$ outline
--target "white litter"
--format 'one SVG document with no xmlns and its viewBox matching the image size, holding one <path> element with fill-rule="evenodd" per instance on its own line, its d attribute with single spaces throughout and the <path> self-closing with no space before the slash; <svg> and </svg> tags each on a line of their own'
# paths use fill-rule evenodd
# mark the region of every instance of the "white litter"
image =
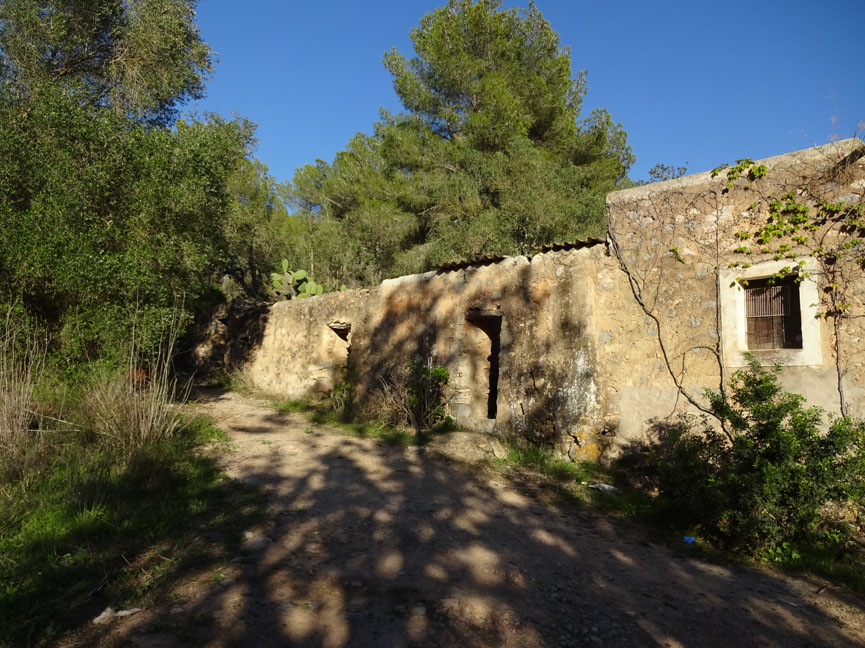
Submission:
<svg viewBox="0 0 865 648">
<path fill-rule="evenodd" d="M 587 487 L 605 492 L 618 492 L 619 489 L 611 485 L 603 483 L 595 483 L 590 485 Z"/>
<path fill-rule="evenodd" d="M 141 611 L 141 608 L 133 608 L 125 610 L 115 611 L 112 607 L 108 607 L 99 615 L 93 619 L 92 623 L 98 625 L 103 625 L 108 623 L 114 619 L 133 615 Z"/>
</svg>

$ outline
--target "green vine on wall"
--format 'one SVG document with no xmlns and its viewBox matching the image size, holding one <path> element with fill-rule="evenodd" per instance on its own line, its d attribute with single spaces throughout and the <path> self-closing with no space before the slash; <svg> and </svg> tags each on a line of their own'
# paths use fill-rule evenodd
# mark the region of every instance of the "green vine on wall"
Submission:
<svg viewBox="0 0 865 648">
<path fill-rule="evenodd" d="M 749 257 L 769 254 L 775 261 L 788 260 L 792 263 L 768 277 L 770 285 L 792 276 L 798 284 L 808 277 L 806 258 L 815 259 L 819 268 L 822 290 L 817 318 L 832 319 L 835 337 L 835 355 L 842 415 L 848 413 L 841 383 L 846 371 L 843 367 L 841 346 L 842 320 L 851 316 L 854 306 L 851 283 L 861 277 L 860 271 L 865 269 L 865 204 L 862 197 L 830 200 L 825 193 L 842 187 L 836 180 L 842 177 L 846 166 L 843 160 L 823 176 L 805 179 L 796 190 L 777 195 L 771 193 L 750 205 L 749 212 L 758 213 L 762 209 L 767 215 L 766 220 L 752 231 L 743 230 L 734 233 L 735 238 L 742 243 L 733 249 L 733 253 Z M 710 172 L 713 178 L 726 172 L 723 194 L 741 184 L 740 179 L 748 179 L 744 189 L 761 189 L 758 181 L 768 177 L 766 165 L 757 165 L 749 158 L 743 158 L 733 166 L 722 165 Z M 733 262 L 728 267 L 750 267 L 751 263 Z M 743 286 L 748 286 L 747 280 L 740 277 L 736 280 Z M 750 240 L 757 245 L 752 247 L 743 243 Z M 862 155 L 847 157 L 854 162 Z"/>
<path fill-rule="evenodd" d="M 743 176 L 752 182 L 766 176 L 768 171 L 766 165 L 756 165 L 752 159 L 748 158 L 737 160 L 735 165 L 731 166 L 725 163 L 717 167 L 710 172 L 713 179 L 726 170 L 727 172 L 727 179 L 726 188 L 734 188 L 736 180 Z"/>
</svg>

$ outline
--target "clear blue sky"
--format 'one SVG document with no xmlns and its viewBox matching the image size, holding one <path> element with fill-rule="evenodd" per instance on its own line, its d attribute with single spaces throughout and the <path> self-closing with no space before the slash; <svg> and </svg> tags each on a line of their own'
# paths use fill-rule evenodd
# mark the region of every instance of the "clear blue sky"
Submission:
<svg viewBox="0 0 865 648">
<path fill-rule="evenodd" d="M 703 171 L 742 157 L 766 157 L 865 132 L 865 0 L 766 0 L 726 3 L 691 0 L 539 0 L 535 3 L 571 51 L 573 70 L 588 70 L 588 90 L 582 114 L 603 106 L 625 127 L 637 160 L 629 175 L 642 179 L 656 162 L 689 166 L 689 172 Z M 321 2 L 289 0 L 199 0 L 198 20 L 202 35 L 219 56 L 206 98 L 194 108 L 231 115 L 233 110 L 259 124 L 257 157 L 266 163 L 277 180 L 290 179 L 296 167 L 320 158 L 329 161 L 357 131 L 369 132 L 381 106 L 397 112 L 401 108 L 381 59 L 392 46 L 408 56 L 412 53 L 409 32 L 423 16 L 446 0 L 328 0 Z M 505 6 L 526 6 L 527 2 L 506 1 Z"/>
</svg>

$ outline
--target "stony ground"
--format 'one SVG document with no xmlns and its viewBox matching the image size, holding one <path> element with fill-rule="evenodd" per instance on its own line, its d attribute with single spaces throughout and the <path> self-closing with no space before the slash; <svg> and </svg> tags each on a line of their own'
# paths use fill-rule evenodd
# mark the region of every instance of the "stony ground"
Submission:
<svg viewBox="0 0 865 648">
<path fill-rule="evenodd" d="M 230 476 L 267 490 L 272 508 L 269 522 L 236 541 L 236 553 L 217 573 L 200 575 L 178 586 L 168 603 L 116 621 L 102 643 L 137 647 L 350 646 L 604 646 L 729 647 L 865 646 L 865 603 L 822 582 L 746 568 L 719 566 L 694 557 L 686 545 L 659 546 L 639 527 L 592 512 L 559 505 L 533 487 L 455 462 L 429 450 L 389 446 L 373 439 L 347 437 L 313 425 L 300 415 L 276 414 L 266 402 L 223 393 L 198 406 L 230 433 L 235 450 L 223 458 Z"/>
</svg>

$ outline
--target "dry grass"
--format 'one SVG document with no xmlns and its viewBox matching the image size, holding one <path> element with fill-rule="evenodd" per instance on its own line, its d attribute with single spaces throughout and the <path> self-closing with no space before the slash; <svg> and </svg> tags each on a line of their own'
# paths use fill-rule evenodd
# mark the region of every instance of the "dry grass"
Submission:
<svg viewBox="0 0 865 648">
<path fill-rule="evenodd" d="M 360 416 L 371 420 L 377 418 L 389 425 L 400 427 L 412 427 L 414 415 L 411 401 L 412 397 L 407 387 L 405 374 L 380 378 L 378 388 L 369 395 Z"/>
<path fill-rule="evenodd" d="M 174 345 L 173 334 L 166 343 L 161 346 L 156 356 L 147 363 L 138 362 L 138 354 L 134 344 L 128 355 L 127 365 L 121 369 L 107 370 L 98 376 L 93 387 L 85 398 L 86 425 L 98 434 L 103 445 L 129 454 L 151 443 L 162 441 L 170 437 L 186 424 L 179 407 L 188 399 L 189 385 L 180 386 L 172 375 L 171 361 Z"/>
<path fill-rule="evenodd" d="M 5 316 L 3 330 L 0 336 L 0 470 L 7 471 L 21 465 L 23 456 L 41 443 L 39 419 L 34 393 L 44 367 L 44 353 L 37 341 L 16 326 L 10 310 Z"/>
</svg>

